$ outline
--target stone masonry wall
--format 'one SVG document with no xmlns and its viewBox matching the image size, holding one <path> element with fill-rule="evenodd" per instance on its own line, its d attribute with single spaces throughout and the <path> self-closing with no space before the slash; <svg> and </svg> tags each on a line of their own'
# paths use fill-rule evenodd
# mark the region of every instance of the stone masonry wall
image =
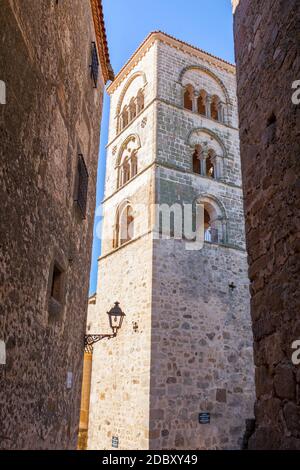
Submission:
<svg viewBox="0 0 300 470">
<path fill-rule="evenodd" d="M 162 100 L 166 100 L 177 107 L 182 108 L 182 83 L 188 84 L 196 73 L 197 80 L 199 80 L 199 72 L 201 68 L 208 71 L 219 79 L 219 83 L 211 79 L 211 75 L 203 74 L 200 78 L 200 82 L 212 95 L 221 88 L 221 81 L 226 90 L 230 103 L 227 115 L 228 122 L 233 128 L 238 129 L 238 120 L 236 90 L 236 80 L 234 67 L 232 65 L 229 73 L 228 66 L 219 61 L 218 65 L 213 61 L 209 55 L 199 58 L 196 53 L 193 56 L 159 41 L 157 66 L 158 66 L 158 83 L 158 95 Z"/>
<path fill-rule="evenodd" d="M 85 330 L 96 178 L 103 89 L 104 85 L 101 72 L 96 90 L 90 76 L 91 42 L 96 40 L 91 8 L 88 0 L 43 1 L 29 0 L 1 1 L 0 22 L 1 39 L 0 78 L 6 82 L 7 104 L 0 107 L 1 210 L 0 235 L 0 339 L 6 343 L 6 365 L 0 365 L 0 449 L 75 449 L 78 431 L 83 353 L 83 341 Z M 89 174 L 87 217 L 83 221 L 74 202 L 75 177 L 79 152 L 84 155 Z M 64 268 L 64 307 L 57 316 L 48 314 L 49 282 L 54 259 Z M 71 385 L 67 387 L 67 373 L 73 374 Z"/>
<path fill-rule="evenodd" d="M 200 251 L 186 251 L 184 241 L 179 240 L 156 240 L 154 244 L 153 259 L 152 330 L 151 352 L 150 415 L 150 449 L 240 449 L 245 428 L 245 420 L 253 416 L 253 372 L 252 339 L 250 333 L 249 294 L 247 276 L 247 262 L 245 253 L 231 248 L 208 244 Z M 199 424 L 198 419 L 199 412 L 208 412 L 212 415 L 210 424 Z M 229 287 L 229 282 L 234 282 L 237 287 L 232 293 Z"/>
<path fill-rule="evenodd" d="M 246 418 L 252 418 L 254 397 L 252 343 L 244 230 L 243 198 L 241 183 L 234 68 L 209 57 L 203 59 L 168 45 L 162 40 L 145 47 L 146 53 L 133 60 L 129 72 L 112 84 L 110 134 L 107 155 L 106 189 L 104 207 L 102 255 L 100 259 L 96 306 L 89 310 L 89 333 L 104 332 L 109 328 L 106 312 L 117 300 L 126 314 L 125 323 L 117 337 L 109 341 L 102 340 L 94 346 L 89 433 L 89 448 L 112 449 L 112 436 L 119 437 L 119 449 L 225 449 L 241 447 Z M 149 208 L 153 202 L 159 204 L 192 203 L 202 195 L 209 195 L 222 209 L 228 236 L 223 244 L 206 243 L 201 251 L 186 251 L 185 240 L 153 240 L 154 214 Z M 190 81 L 205 83 L 210 94 L 218 91 L 222 100 L 226 96 L 226 123 L 221 123 L 182 108 L 185 73 Z M 132 79 L 141 80 L 139 73 L 146 77 L 144 111 L 119 134 L 115 136 L 117 108 Z M 204 129 L 208 143 L 215 143 L 223 163 L 223 173 L 218 180 L 192 173 L 193 142 Z M 139 212 L 133 240 L 114 250 L 107 234 L 113 230 L 117 206 L 126 199 L 134 204 L 145 204 L 145 212 Z M 137 154 L 138 174 L 120 189 L 116 191 L 118 151 L 131 133 L 139 135 L 141 146 Z M 211 413 L 211 424 L 202 426 L 197 422 L 200 411 Z M 233 282 L 236 287 L 232 293 L 228 285 Z M 145 236 L 150 227 L 151 237 Z M 141 125 L 147 116 L 146 127 Z M 136 320 L 137 332 L 133 327 Z"/>
<path fill-rule="evenodd" d="M 112 437 L 119 437 L 119 449 L 134 450 L 145 449 L 149 448 L 149 399 L 151 348 L 151 296 L 152 274 L 152 238 L 143 237 L 121 247 L 114 253 L 100 259 L 96 305 L 93 312 L 89 310 L 88 321 L 88 333 L 111 333 L 107 313 L 115 301 L 119 301 L 122 309 L 126 315 L 121 329 L 117 337 L 109 340 L 105 339 L 94 345 L 92 363 L 92 374 L 88 439 L 88 449 L 112 449 Z M 138 324 L 138 329 L 134 330 L 134 322 Z"/>
<path fill-rule="evenodd" d="M 251 323 L 249 307 L 249 285 L 247 275 L 247 257 L 245 251 L 243 201 L 241 182 L 238 131 L 232 124 L 236 125 L 235 75 L 200 59 L 196 59 L 160 43 L 158 58 L 158 89 L 166 102 L 159 103 L 157 114 L 157 161 L 159 167 L 156 172 L 156 200 L 161 204 L 190 204 L 202 195 L 210 195 L 223 206 L 227 219 L 227 238 L 224 244 L 205 243 L 203 249 L 190 251 L 186 249 L 185 240 L 154 240 L 153 253 L 152 324 L 150 402 L 150 449 L 241 449 L 246 419 L 252 418 L 254 395 Z M 201 84 L 211 94 L 217 91 L 218 83 L 202 72 L 201 67 L 208 67 L 224 83 L 232 105 L 228 107 L 228 123 L 221 123 L 182 108 L 182 86 L 186 83 Z M 197 175 L 191 169 L 193 149 L 188 138 L 198 128 L 212 132 L 224 146 L 224 161 L 222 177 L 218 180 Z M 211 412 L 211 421 L 209 425 L 199 425 L 198 417 L 200 412 Z M 237 286 L 232 293 L 228 285 L 233 282 Z M 195 71 L 181 72 L 194 65 Z M 180 84 L 177 77 L 189 77 Z"/>
<path fill-rule="evenodd" d="M 240 124 L 242 170 L 245 199 L 246 235 L 249 258 L 249 272 L 251 284 L 251 309 L 254 338 L 254 354 L 256 369 L 256 389 L 257 399 L 255 407 L 256 425 L 255 431 L 249 443 L 250 449 L 300 449 L 300 368 L 292 363 L 292 342 L 300 339 L 299 294 L 299 231 L 300 107 L 292 103 L 292 83 L 300 78 L 299 30 L 300 20 L 300 5 L 298 0 L 241 0 L 235 3 L 235 38 Z"/>
<path fill-rule="evenodd" d="M 103 207 L 102 252 L 98 265 L 97 301 L 88 311 L 88 333 L 109 331 L 107 312 L 117 300 L 126 315 L 121 330 L 115 339 L 101 341 L 94 346 L 93 357 L 88 445 L 88 449 L 111 449 L 113 436 L 119 438 L 119 449 L 147 449 L 149 445 L 149 402 L 151 338 L 152 245 L 152 235 L 147 233 L 153 224 L 153 220 L 150 204 L 154 202 L 154 169 L 156 124 L 155 119 L 155 66 L 157 45 L 153 44 L 122 83 L 111 96 L 109 141 L 107 148 L 105 196 Z M 128 137 L 135 135 L 139 140 L 141 146 L 137 153 L 138 174 L 119 189 L 117 186 L 117 166 L 122 146 Z M 134 210 L 134 239 L 114 251 L 113 240 L 117 209 L 126 200 L 130 201 Z M 117 134 L 117 108 L 129 102 L 141 86 L 144 86 L 145 102 L 144 110 L 125 128 Z M 138 324 L 138 330 L 133 330 L 134 322 Z"/>
</svg>

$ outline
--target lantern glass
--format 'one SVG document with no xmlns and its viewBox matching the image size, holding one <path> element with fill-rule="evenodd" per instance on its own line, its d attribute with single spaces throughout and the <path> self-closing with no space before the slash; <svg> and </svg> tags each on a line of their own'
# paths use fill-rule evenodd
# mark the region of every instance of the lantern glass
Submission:
<svg viewBox="0 0 300 470">
<path fill-rule="evenodd" d="M 121 328 L 125 314 L 121 309 L 119 306 L 119 302 L 115 302 L 115 304 L 113 308 L 108 312 L 107 313 L 109 317 L 109 321 L 111 329 L 113 330 L 114 334 L 117 334 L 117 331 Z"/>
</svg>

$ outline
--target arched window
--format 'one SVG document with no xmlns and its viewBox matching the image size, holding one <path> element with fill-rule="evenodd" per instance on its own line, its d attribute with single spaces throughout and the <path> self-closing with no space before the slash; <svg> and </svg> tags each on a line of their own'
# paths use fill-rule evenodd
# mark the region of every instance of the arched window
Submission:
<svg viewBox="0 0 300 470">
<path fill-rule="evenodd" d="M 138 170 L 138 151 L 141 146 L 139 137 L 134 134 L 128 137 L 122 145 L 118 154 L 117 163 L 116 167 L 118 171 L 118 177 L 117 188 L 119 188 L 126 184 L 131 179 L 137 174 Z"/>
<path fill-rule="evenodd" d="M 214 95 L 212 98 L 211 105 L 211 118 L 215 120 L 219 120 L 219 114 L 218 110 L 219 106 L 219 99 L 218 97 Z"/>
<path fill-rule="evenodd" d="M 207 95 L 205 91 L 203 90 L 202 89 L 197 100 L 197 107 L 198 113 L 205 116 L 206 114 L 206 97 Z"/>
<path fill-rule="evenodd" d="M 204 66 L 195 65 L 191 65 L 181 70 L 178 81 L 186 89 L 189 84 L 193 84 L 194 89 L 201 94 L 201 91 L 205 89 L 207 96 L 207 100 L 205 100 L 206 109 L 205 115 L 210 118 L 212 118 L 221 122 L 228 123 L 228 116 L 230 115 L 231 103 L 230 95 L 220 77 Z M 204 116 L 203 100 L 197 96 L 197 100 L 194 104 L 194 111 Z M 213 105 L 213 110 L 211 110 L 211 105 L 212 95 L 215 95 L 222 106 L 218 110 L 218 106 Z"/>
<path fill-rule="evenodd" d="M 137 71 L 131 74 L 124 84 L 120 93 L 116 108 L 117 126 L 116 133 L 119 134 L 132 120 L 136 118 L 137 114 L 144 108 L 144 97 L 147 81 L 145 73 L 141 71 Z M 122 113 L 126 105 L 127 107 L 129 116 L 126 124 L 123 124 Z M 126 117 L 124 122 L 126 123 Z"/>
<path fill-rule="evenodd" d="M 219 243 L 220 240 L 221 242 L 221 237 L 219 238 L 221 234 L 219 228 L 218 230 L 218 225 L 215 220 L 213 220 L 214 215 L 213 212 L 214 212 L 209 205 L 205 204 L 204 205 L 204 240 L 213 243 Z"/>
<path fill-rule="evenodd" d="M 135 176 L 137 173 L 137 156 L 136 152 L 132 152 L 131 158 L 130 161 L 130 167 L 131 165 L 130 172 L 130 176 L 131 178 Z"/>
<path fill-rule="evenodd" d="M 137 97 L 137 113 L 140 113 L 144 108 L 144 94 L 142 90 L 139 90 Z"/>
<path fill-rule="evenodd" d="M 202 176 L 206 176 L 212 178 L 216 178 L 216 167 L 215 169 L 216 162 L 216 158 L 215 153 L 212 149 L 206 150 L 208 149 L 202 149 L 201 145 L 197 144 L 194 151 L 192 159 L 193 172 L 197 174 L 201 174 Z"/>
<path fill-rule="evenodd" d="M 226 216 L 225 211 L 220 203 L 212 196 L 203 196 L 196 202 L 202 205 L 204 209 L 204 227 L 200 228 L 204 231 L 204 239 L 206 242 L 217 243 L 225 243 L 227 240 L 227 220 Z"/>
<path fill-rule="evenodd" d="M 118 209 L 117 212 L 116 221 L 115 234 L 114 247 L 116 248 L 131 240 L 134 236 L 134 216 L 133 209 L 129 202 L 125 201 Z"/>
<path fill-rule="evenodd" d="M 137 113 L 137 107 L 135 98 L 132 98 L 130 102 L 129 107 L 130 121 L 131 121 L 136 117 Z"/>
<path fill-rule="evenodd" d="M 144 109 L 144 94 L 142 90 L 139 90 L 137 97 L 132 97 L 130 101 L 128 107 L 126 104 L 124 107 L 118 119 L 118 132 L 119 132 L 127 126 L 137 115 L 140 112 Z"/>
<path fill-rule="evenodd" d="M 124 185 L 129 181 L 136 175 L 138 170 L 137 157 L 137 153 L 133 151 L 131 151 L 128 156 L 124 159 L 119 167 L 118 188 L 122 187 Z"/>
<path fill-rule="evenodd" d="M 127 106 L 125 106 L 122 112 L 122 128 L 124 128 L 128 125 L 129 121 L 128 110 Z"/>
<path fill-rule="evenodd" d="M 199 174 L 201 174 L 201 170 L 200 155 L 201 149 L 200 145 L 196 145 L 195 148 L 193 155 L 193 172 Z"/>
<path fill-rule="evenodd" d="M 122 168 L 122 174 L 123 178 L 122 179 L 122 183 L 123 185 L 127 183 L 127 180 L 128 182 L 131 176 L 130 173 L 130 166 L 128 158 L 126 158 L 123 163 Z"/>
<path fill-rule="evenodd" d="M 206 159 L 206 176 L 213 178 L 215 178 L 215 174 L 214 159 L 214 154 L 212 150 L 208 150 L 208 155 Z"/>
<path fill-rule="evenodd" d="M 207 210 L 207 209 L 204 208 L 204 240 L 210 242 L 212 242 L 212 236 L 213 238 L 212 232 L 211 221 L 210 216 Z"/>
<path fill-rule="evenodd" d="M 200 175 L 213 178 L 217 180 L 222 180 L 224 177 L 224 160 L 227 155 L 225 146 L 221 139 L 213 132 L 203 128 L 195 129 L 189 134 L 188 142 L 191 148 L 190 159 L 191 157 L 191 169 L 198 174 L 198 167 L 196 167 L 196 154 L 194 154 L 195 149 L 201 148 L 201 151 L 198 150 L 198 156 L 200 156 L 200 164 L 201 170 Z"/>
<path fill-rule="evenodd" d="M 193 102 L 194 90 L 192 85 L 187 85 L 187 86 L 184 93 L 184 108 L 192 111 L 193 109 Z"/>
</svg>

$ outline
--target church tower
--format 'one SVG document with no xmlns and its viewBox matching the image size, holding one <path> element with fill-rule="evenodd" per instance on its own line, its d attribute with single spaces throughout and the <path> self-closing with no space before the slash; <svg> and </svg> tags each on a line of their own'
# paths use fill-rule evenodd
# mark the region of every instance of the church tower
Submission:
<svg viewBox="0 0 300 470">
<path fill-rule="evenodd" d="M 102 231 L 102 252 L 99 262 L 97 293 L 89 307 L 88 333 L 110 333 L 107 313 L 117 300 L 126 315 L 122 327 L 115 338 L 98 342 L 93 348 L 89 415 L 88 448 L 94 449 L 233 449 L 241 447 L 247 419 L 252 419 L 254 397 L 252 345 L 241 179 L 235 71 L 234 66 L 201 50 L 160 32 L 150 34 L 119 73 L 108 89 L 111 99 L 111 107 Z M 175 219 L 182 227 L 187 213 L 179 209 L 192 207 L 194 216 L 196 206 L 202 207 L 203 222 L 201 227 L 204 243 L 197 248 L 197 241 L 175 230 Z M 170 210 L 171 228 L 168 236 L 162 219 Z"/>
</svg>

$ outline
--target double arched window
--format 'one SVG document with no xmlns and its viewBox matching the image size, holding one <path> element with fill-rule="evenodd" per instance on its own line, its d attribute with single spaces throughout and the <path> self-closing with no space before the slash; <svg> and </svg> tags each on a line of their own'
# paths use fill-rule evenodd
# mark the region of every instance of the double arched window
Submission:
<svg viewBox="0 0 300 470">
<path fill-rule="evenodd" d="M 195 147 L 193 154 L 193 172 L 200 175 L 212 178 L 216 178 L 220 177 L 220 165 L 218 161 L 218 157 L 213 149 L 207 149 L 203 147 L 198 143 Z"/>
<path fill-rule="evenodd" d="M 129 241 L 133 239 L 134 235 L 134 212 L 132 206 L 129 201 L 124 201 L 117 209 L 115 226 L 114 237 L 114 248 L 118 248 Z"/>
<path fill-rule="evenodd" d="M 204 128 L 193 129 L 188 138 L 188 143 L 192 149 L 191 152 L 191 170 L 196 174 L 215 179 L 222 179 L 224 175 L 224 160 L 227 154 L 225 146 L 220 138 L 216 133 Z"/>
<path fill-rule="evenodd" d="M 117 187 L 119 188 L 126 184 L 130 180 L 137 174 L 138 170 L 138 151 L 140 147 L 140 141 L 138 135 L 130 135 L 125 141 L 121 147 L 118 158 L 117 164 L 118 178 Z"/>
<path fill-rule="evenodd" d="M 119 167 L 118 174 L 118 188 L 122 187 L 124 185 L 136 175 L 137 173 L 138 168 L 137 163 L 137 156 L 136 152 L 132 151 L 129 156 L 128 156 L 124 159 Z"/>
<path fill-rule="evenodd" d="M 118 132 L 119 132 L 129 125 L 128 124 L 144 109 L 144 90 L 140 89 L 135 97 L 132 97 L 129 103 L 129 104 L 123 106 L 123 107 L 118 117 Z"/>
<path fill-rule="evenodd" d="M 217 95 L 210 95 L 203 89 L 196 91 L 192 84 L 187 84 L 184 89 L 184 102 L 183 104 L 184 108 L 215 120 L 220 122 L 224 122 L 224 115 L 225 105 Z"/>
</svg>

